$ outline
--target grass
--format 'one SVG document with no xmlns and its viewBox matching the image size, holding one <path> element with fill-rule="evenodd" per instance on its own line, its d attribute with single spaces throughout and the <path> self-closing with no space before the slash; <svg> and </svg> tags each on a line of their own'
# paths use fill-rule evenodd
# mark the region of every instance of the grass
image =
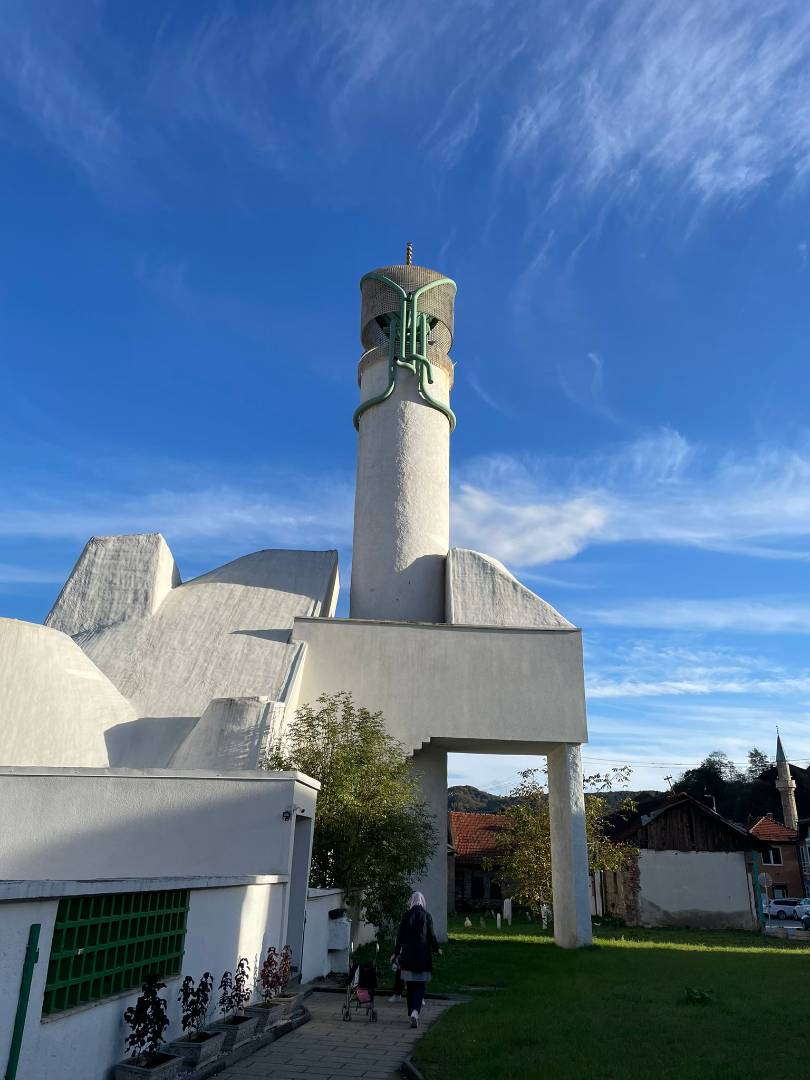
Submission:
<svg viewBox="0 0 810 1080">
<path fill-rule="evenodd" d="M 492 924 L 465 929 L 459 919 L 451 923 L 449 942 L 435 966 L 431 992 L 462 992 L 471 985 L 498 988 L 467 992 L 472 1001 L 451 1008 L 417 1045 L 413 1059 L 427 1080 L 477 1080 L 501 1075 L 512 1080 L 588 1080 L 682 1080 L 747 1080 L 767 1065 L 768 1074 L 802 1075 L 805 1071 L 807 1024 L 803 1005 L 810 968 L 808 948 L 748 933 L 595 928 L 595 945 L 575 952 L 556 949 L 550 936 L 529 923 L 497 931 Z"/>
</svg>

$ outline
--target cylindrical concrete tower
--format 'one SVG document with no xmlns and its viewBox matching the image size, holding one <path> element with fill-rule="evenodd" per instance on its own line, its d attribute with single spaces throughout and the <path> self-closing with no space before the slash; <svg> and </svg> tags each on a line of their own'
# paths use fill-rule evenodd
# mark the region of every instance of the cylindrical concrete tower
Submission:
<svg viewBox="0 0 810 1080">
<path fill-rule="evenodd" d="M 409 264 L 386 267 L 365 275 L 361 281 L 361 340 L 364 350 L 359 365 L 360 404 L 353 419 L 359 431 L 350 606 L 350 617 L 386 620 L 443 622 L 445 561 L 449 546 L 449 438 L 456 421 L 449 406 L 454 367 L 448 355 L 452 344 L 455 283 L 435 271 Z"/>
</svg>

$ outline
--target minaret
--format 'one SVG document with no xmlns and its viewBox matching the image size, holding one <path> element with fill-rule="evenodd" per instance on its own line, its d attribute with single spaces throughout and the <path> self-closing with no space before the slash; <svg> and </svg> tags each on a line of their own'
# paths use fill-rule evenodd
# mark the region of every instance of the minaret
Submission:
<svg viewBox="0 0 810 1080">
<path fill-rule="evenodd" d="M 449 441 L 456 420 L 449 406 L 454 366 L 448 355 L 452 344 L 455 283 L 438 272 L 412 265 L 412 249 L 409 243 L 405 264 L 373 270 L 361 279 L 361 342 L 364 348 L 357 370 L 361 401 L 353 419 L 358 432 L 357 468 L 350 605 L 350 618 L 432 622 L 444 622 L 445 561 L 449 546 Z"/>
<path fill-rule="evenodd" d="M 795 796 L 796 784 L 791 775 L 790 768 L 781 743 L 781 738 L 777 734 L 777 748 L 776 755 L 777 775 L 776 786 L 781 796 L 784 826 L 794 830 L 798 830 L 798 817 Z"/>
</svg>

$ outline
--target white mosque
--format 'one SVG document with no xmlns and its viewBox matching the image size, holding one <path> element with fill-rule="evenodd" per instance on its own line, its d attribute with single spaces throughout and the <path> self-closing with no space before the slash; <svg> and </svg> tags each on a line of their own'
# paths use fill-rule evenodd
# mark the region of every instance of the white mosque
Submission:
<svg viewBox="0 0 810 1080">
<path fill-rule="evenodd" d="M 589 944 L 591 932 L 580 747 L 587 739 L 580 630 L 520 583 L 496 560 L 479 552 L 449 547 L 449 449 L 455 418 L 451 408 L 455 283 L 435 271 L 412 265 L 410 252 L 405 264 L 375 270 L 362 278 L 358 407 L 354 417 L 358 441 L 350 617 L 335 618 L 339 565 L 336 551 L 259 550 L 184 583 L 161 533 L 90 538 L 43 626 L 0 618 L 0 762 L 6 775 L 48 770 L 62 778 L 139 770 L 153 777 L 256 775 L 268 741 L 281 733 L 300 702 L 312 702 L 321 692 L 351 691 L 357 703 L 383 713 L 390 730 L 413 754 L 427 799 L 444 835 L 448 752 L 547 755 L 550 796 L 556 941 L 565 948 Z M 446 931 L 447 864 L 439 849 L 422 885 L 441 933 Z"/>
</svg>

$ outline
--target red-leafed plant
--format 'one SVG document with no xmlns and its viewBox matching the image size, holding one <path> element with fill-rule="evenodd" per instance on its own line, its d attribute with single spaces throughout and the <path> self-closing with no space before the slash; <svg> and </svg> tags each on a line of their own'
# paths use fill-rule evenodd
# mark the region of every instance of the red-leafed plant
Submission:
<svg viewBox="0 0 810 1080">
<path fill-rule="evenodd" d="M 269 947 L 260 972 L 260 978 L 264 1000 L 269 1003 L 272 999 L 282 994 L 286 988 L 291 976 L 291 950 L 289 945 L 285 945 L 280 954 L 273 945 Z"/>
</svg>

